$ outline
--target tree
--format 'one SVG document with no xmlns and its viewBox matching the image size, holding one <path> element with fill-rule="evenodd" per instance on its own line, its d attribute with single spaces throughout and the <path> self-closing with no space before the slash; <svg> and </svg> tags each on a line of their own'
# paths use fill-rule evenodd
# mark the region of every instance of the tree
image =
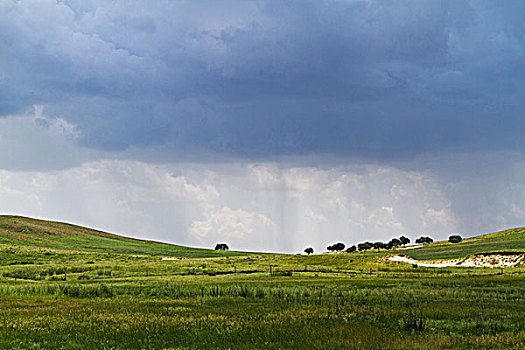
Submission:
<svg viewBox="0 0 525 350">
<path fill-rule="evenodd" d="M 381 242 L 376 242 L 373 244 L 373 248 L 378 250 L 379 251 L 380 249 L 384 249 L 386 247 L 385 243 Z"/>
<path fill-rule="evenodd" d="M 402 237 L 399 237 L 399 239 L 402 245 L 405 246 L 410 243 L 410 239 L 404 236 L 400 236 Z"/>
<path fill-rule="evenodd" d="M 389 248 L 396 248 L 401 245 L 401 240 L 396 238 L 393 238 L 388 244 Z"/>
<path fill-rule="evenodd" d="M 419 244 L 423 244 L 425 245 L 429 244 L 433 242 L 433 238 L 423 236 L 417 239 L 416 239 L 415 243 Z"/>
<path fill-rule="evenodd" d="M 357 249 L 360 251 L 365 251 L 373 248 L 373 243 L 369 242 L 363 242 L 365 243 L 360 243 L 357 245 Z"/>
<path fill-rule="evenodd" d="M 340 251 L 344 250 L 345 246 L 345 244 L 338 242 L 340 243 L 337 243 L 332 246 L 334 251 Z"/>
<path fill-rule="evenodd" d="M 346 252 L 351 253 L 356 251 L 357 249 L 358 248 L 354 245 L 350 247 L 348 248 L 347 248 Z"/>
<path fill-rule="evenodd" d="M 304 252 L 308 254 L 309 255 L 313 253 L 314 251 L 312 247 L 309 247 L 305 249 Z"/>
<path fill-rule="evenodd" d="M 219 243 L 215 246 L 215 250 L 228 251 L 229 249 L 228 245 L 224 243 Z"/>
<path fill-rule="evenodd" d="M 327 247 L 327 250 L 332 251 L 340 251 L 344 250 L 345 246 L 343 243 L 336 243 L 332 245 Z"/>
<path fill-rule="evenodd" d="M 462 237 L 459 235 L 451 235 L 449 238 L 449 242 L 454 243 L 458 243 L 462 241 Z"/>
</svg>

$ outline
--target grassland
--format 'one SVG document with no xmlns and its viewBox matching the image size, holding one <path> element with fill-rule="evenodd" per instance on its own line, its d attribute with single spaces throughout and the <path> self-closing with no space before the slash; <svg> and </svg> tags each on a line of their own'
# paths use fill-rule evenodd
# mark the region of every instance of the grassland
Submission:
<svg viewBox="0 0 525 350">
<path fill-rule="evenodd" d="M 418 268 L 385 260 L 386 251 L 348 254 L 290 255 L 217 252 L 135 240 L 69 225 L 14 217 L 0 217 L 0 231 L 3 238 L 0 251 L 0 347 L 7 349 L 340 349 L 468 349 L 472 348 L 521 349 L 525 347 L 525 266 L 502 270 L 447 268 Z M 452 246 L 442 243 L 409 251 L 439 259 L 446 258 L 451 254 L 467 254 L 473 243 L 490 250 L 504 241 L 523 241 L 518 231 L 493 235 Z M 461 251 L 449 253 L 448 246 Z M 494 245 L 485 245 L 484 240 L 492 240 Z M 176 260 L 160 260 L 168 255 Z"/>
<path fill-rule="evenodd" d="M 125 237 L 64 223 L 39 220 L 15 216 L 0 216 L 0 245 L 9 246 L 35 247 L 48 248 L 55 250 L 70 250 L 74 252 L 110 252 L 116 254 L 188 257 L 209 257 L 224 256 L 223 252 L 193 248 L 130 238 Z M 228 252 L 228 256 L 233 254 Z"/>
<path fill-rule="evenodd" d="M 525 252 L 525 228 L 515 228 L 488 234 L 466 239 L 459 243 L 439 242 L 424 248 L 407 250 L 405 254 L 416 259 L 430 260 L 433 259 L 453 259 L 466 257 L 470 255 L 489 252 L 511 251 L 520 252 Z"/>
</svg>

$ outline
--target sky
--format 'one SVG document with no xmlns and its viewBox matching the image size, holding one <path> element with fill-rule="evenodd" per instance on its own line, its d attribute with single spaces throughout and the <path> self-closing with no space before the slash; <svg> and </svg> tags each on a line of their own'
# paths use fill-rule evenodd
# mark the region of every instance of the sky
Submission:
<svg viewBox="0 0 525 350">
<path fill-rule="evenodd" d="M 307 1 L 194 1 L 0 0 L 0 212 L 69 222 L 134 237 L 201 247 L 211 247 L 226 241 L 231 249 L 296 253 L 311 245 L 317 253 L 336 241 L 350 245 L 365 241 L 389 240 L 400 235 L 445 239 L 451 234 L 472 235 L 525 225 L 525 3 L 521 1 L 408 1 L 323 0 Z"/>
</svg>

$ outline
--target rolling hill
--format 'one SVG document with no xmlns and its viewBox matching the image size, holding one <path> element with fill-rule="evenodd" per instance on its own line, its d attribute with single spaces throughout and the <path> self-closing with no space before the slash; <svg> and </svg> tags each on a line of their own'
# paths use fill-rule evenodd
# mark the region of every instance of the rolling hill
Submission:
<svg viewBox="0 0 525 350">
<path fill-rule="evenodd" d="M 63 251 L 64 252 L 125 254 L 130 255 L 198 258 L 243 255 L 250 254 L 238 252 L 222 252 L 131 238 L 66 223 L 41 220 L 18 216 L 0 215 L 0 248 L 15 248 Z M 525 226 L 482 235 L 465 239 L 459 243 L 450 243 L 446 241 L 436 242 L 428 246 L 413 249 L 399 250 L 403 254 L 418 260 L 434 260 L 463 258 L 475 254 L 491 252 L 525 252 Z"/>
<path fill-rule="evenodd" d="M 123 254 L 176 257 L 211 257 L 240 254 L 235 252 L 219 252 L 211 250 L 201 249 L 130 238 L 65 223 L 40 220 L 25 217 L 0 215 L 0 246 L 19 247 L 30 249 L 37 248 L 64 251 L 102 253 Z"/>
<path fill-rule="evenodd" d="M 437 242 L 425 247 L 404 250 L 403 254 L 419 260 L 454 259 L 466 257 L 475 254 L 494 252 L 525 252 L 525 227 L 520 227 L 482 235 L 466 239 L 459 243 L 450 243 L 447 241 Z"/>
</svg>

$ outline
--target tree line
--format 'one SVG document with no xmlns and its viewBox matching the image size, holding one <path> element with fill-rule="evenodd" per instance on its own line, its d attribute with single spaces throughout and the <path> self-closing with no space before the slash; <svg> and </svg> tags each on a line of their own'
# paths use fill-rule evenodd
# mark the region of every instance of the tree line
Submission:
<svg viewBox="0 0 525 350">
<path fill-rule="evenodd" d="M 377 249 L 377 251 L 384 249 L 388 250 L 397 248 L 401 246 L 405 246 L 411 242 L 411 240 L 403 235 L 398 238 L 393 238 L 387 243 L 379 241 L 373 243 L 369 241 L 350 246 L 346 250 L 346 252 L 351 253 L 357 251 L 365 251 L 373 249 Z M 340 242 L 327 247 L 327 250 L 333 252 L 339 252 L 345 250 L 345 244 Z M 427 245 L 433 242 L 432 237 L 422 236 L 415 240 L 415 244 L 420 244 Z M 449 242 L 454 243 L 458 243 L 462 241 L 462 237 L 459 235 L 451 235 L 449 238 Z M 224 243 L 219 243 L 215 246 L 215 250 L 228 251 L 230 247 Z M 312 254 L 314 251 L 312 247 L 308 247 L 303 251 L 308 255 Z"/>
<path fill-rule="evenodd" d="M 401 246 L 405 246 L 411 242 L 411 240 L 403 235 L 398 238 L 393 238 L 388 242 L 380 242 L 382 241 L 374 242 L 363 242 L 356 245 L 352 245 L 345 250 L 346 247 L 344 243 L 339 242 L 332 245 L 327 246 L 327 250 L 331 252 L 336 252 L 345 251 L 349 253 L 357 251 L 365 251 L 373 249 L 377 249 L 378 252 L 382 249 L 390 250 L 391 249 L 395 249 Z M 433 239 L 430 237 L 425 236 L 421 236 L 415 240 L 415 243 L 420 244 L 426 245 L 432 243 Z M 462 238 L 458 235 L 454 235 L 449 238 L 449 241 L 453 243 L 460 242 Z M 303 251 L 308 255 L 312 254 L 314 251 L 312 247 L 308 247 Z"/>
</svg>

